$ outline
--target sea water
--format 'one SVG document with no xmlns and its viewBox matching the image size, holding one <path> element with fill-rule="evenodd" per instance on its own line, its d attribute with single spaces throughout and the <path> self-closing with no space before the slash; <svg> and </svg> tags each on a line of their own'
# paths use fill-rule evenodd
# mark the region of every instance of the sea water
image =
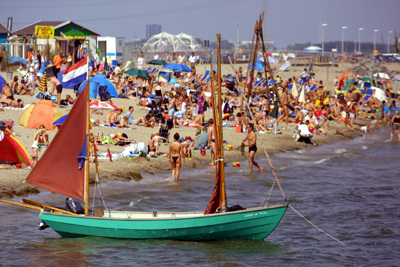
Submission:
<svg viewBox="0 0 400 267">
<path fill-rule="evenodd" d="M 381 129 L 374 134 L 318 147 L 309 147 L 301 150 L 274 154 L 271 158 L 288 202 L 310 221 L 345 244 L 341 245 L 316 229 L 289 208 L 275 231 L 263 241 L 239 240 L 204 242 L 190 242 L 163 240 L 129 240 L 92 237 L 78 238 L 62 238 L 52 230 L 38 231 L 38 212 L 1 203 L 0 230 L 0 264 L 6 266 L 90 265 L 103 266 L 170 266 L 222 265 L 255 266 L 400 266 L 400 235 L 399 231 L 400 213 L 400 170 L 399 157 L 400 143 L 387 141 L 390 129 Z M 146 174 L 140 182 L 111 182 L 101 185 L 107 206 L 113 210 L 148 211 L 198 211 L 206 208 L 215 180 L 215 172 L 206 167 L 182 172 L 180 182 L 170 181 L 170 172 L 155 176 Z M 256 160 L 266 169 L 262 174 L 255 169 L 251 177 L 247 161 L 242 161 L 239 169 L 227 163 L 226 174 L 228 205 L 239 204 L 244 207 L 258 206 L 267 195 L 272 185 L 275 185 L 267 205 L 283 203 L 282 196 L 269 169 L 268 161 L 258 155 Z M 29 196 L 32 200 L 59 206 L 64 205 L 65 197 L 47 192 Z M 13 200 L 21 202 L 21 197 Z"/>
</svg>

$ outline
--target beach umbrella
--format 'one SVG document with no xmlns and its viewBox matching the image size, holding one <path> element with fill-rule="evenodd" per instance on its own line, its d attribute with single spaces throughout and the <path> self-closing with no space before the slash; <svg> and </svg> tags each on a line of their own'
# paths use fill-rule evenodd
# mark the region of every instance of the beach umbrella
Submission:
<svg viewBox="0 0 400 267">
<path fill-rule="evenodd" d="M 144 78 L 145 79 L 149 79 L 150 77 L 148 73 L 142 70 L 133 68 L 132 69 L 126 70 L 125 73 L 131 76 Z"/>
<path fill-rule="evenodd" d="M 0 153 L 0 161 L 3 161 L 15 163 L 24 163 L 29 165 L 32 166 L 29 155 L 22 144 L 15 138 L 14 137 L 7 134 L 5 134 L 3 139 L 0 143 L 0 151 L 3 153 Z"/>
<path fill-rule="evenodd" d="M 371 87 L 372 90 L 374 90 L 373 96 L 381 102 L 383 101 L 387 101 L 387 98 L 385 92 L 381 88 L 375 87 Z"/>
<path fill-rule="evenodd" d="M 166 61 L 162 60 L 150 60 L 152 61 L 148 62 L 148 64 L 156 65 L 160 65 L 164 66 L 168 64 Z"/>
<path fill-rule="evenodd" d="M 343 72 L 339 77 L 339 80 L 343 79 L 351 74 L 352 74 L 352 72 L 348 70 L 348 71 Z"/>
<path fill-rule="evenodd" d="M 291 91 L 293 91 L 291 93 L 293 97 L 298 97 L 298 90 L 295 82 L 293 80 L 293 86 Z"/>
<path fill-rule="evenodd" d="M 304 85 L 301 90 L 299 100 L 297 100 L 301 103 L 305 103 L 305 90 Z"/>
<path fill-rule="evenodd" d="M 170 64 L 168 64 L 162 67 L 164 69 L 170 69 L 174 71 L 175 72 L 192 72 L 192 70 L 187 66 L 182 64 L 172 63 Z"/>
<path fill-rule="evenodd" d="M 122 109 L 118 107 L 117 106 L 107 102 L 101 102 L 98 101 L 90 103 L 90 109 L 95 109 L 99 110 L 104 109 L 114 110 L 118 110 Z"/>
<path fill-rule="evenodd" d="M 40 100 L 38 103 L 31 105 L 25 109 L 20 118 L 18 124 L 27 128 L 39 129 L 42 124 L 46 130 L 54 130 L 54 126 L 53 124 L 54 118 L 58 118 L 64 115 L 56 108 L 51 100 Z"/>
<path fill-rule="evenodd" d="M 68 115 L 68 114 L 55 119 L 53 123 L 53 125 L 62 125 L 65 121 Z M 90 120 L 90 126 L 93 126 L 93 124 Z"/>
</svg>

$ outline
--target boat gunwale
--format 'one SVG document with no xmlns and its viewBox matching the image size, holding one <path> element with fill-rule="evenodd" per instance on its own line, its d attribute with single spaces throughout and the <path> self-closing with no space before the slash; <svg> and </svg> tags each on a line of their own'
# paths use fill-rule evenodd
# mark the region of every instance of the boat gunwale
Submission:
<svg viewBox="0 0 400 267">
<path fill-rule="evenodd" d="M 140 218 L 122 218 L 98 217 L 90 215 L 91 216 L 80 215 L 76 215 L 62 214 L 50 212 L 42 211 L 39 216 L 43 214 L 49 215 L 78 218 L 93 219 L 109 220 L 130 221 L 145 221 L 170 220 L 193 219 L 214 217 L 218 216 L 238 214 L 239 213 L 252 212 L 260 210 L 271 209 L 275 209 L 284 207 L 288 208 L 289 204 L 279 204 L 281 205 L 276 205 L 265 207 L 251 207 L 244 210 L 240 210 L 221 213 L 208 214 L 204 214 L 204 212 L 199 216 L 177 217 L 168 217 L 162 218 L 158 217 Z M 112 213 L 119 213 L 142 214 L 153 214 L 153 212 L 137 212 L 115 211 L 109 211 Z M 157 214 L 190 214 L 195 212 L 157 212 Z M 105 214 L 106 216 L 106 211 Z"/>
</svg>

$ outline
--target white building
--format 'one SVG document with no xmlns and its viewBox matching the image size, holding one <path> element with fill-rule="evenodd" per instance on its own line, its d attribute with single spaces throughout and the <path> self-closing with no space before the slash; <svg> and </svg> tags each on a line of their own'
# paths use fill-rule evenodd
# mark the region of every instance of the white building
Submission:
<svg viewBox="0 0 400 267">
<path fill-rule="evenodd" d="M 120 60 L 122 59 L 123 51 L 123 47 L 125 44 L 125 38 L 123 37 L 97 37 L 97 45 L 98 49 L 100 49 L 102 56 L 101 61 L 105 61 L 105 57 L 107 56 L 107 61 L 110 62 L 113 60 Z"/>
</svg>

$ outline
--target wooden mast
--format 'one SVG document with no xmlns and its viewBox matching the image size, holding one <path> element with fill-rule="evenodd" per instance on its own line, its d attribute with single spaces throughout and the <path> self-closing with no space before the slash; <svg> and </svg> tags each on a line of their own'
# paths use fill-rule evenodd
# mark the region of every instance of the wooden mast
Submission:
<svg viewBox="0 0 400 267">
<path fill-rule="evenodd" d="M 221 211 L 224 212 L 227 206 L 227 201 L 225 184 L 224 167 L 224 163 L 223 158 L 224 160 L 223 144 L 222 114 L 221 82 L 221 56 L 220 45 L 221 35 L 217 33 L 217 76 L 218 96 L 217 94 L 218 100 L 217 109 L 218 119 L 217 123 L 218 129 L 218 135 L 216 139 L 218 139 L 219 157 L 217 163 L 219 173 L 220 171 L 221 189 L 221 199 L 222 197 Z"/>
<path fill-rule="evenodd" d="M 89 211 L 89 171 L 90 151 L 90 100 L 90 93 L 89 86 L 90 82 L 88 78 L 88 75 L 89 69 L 87 69 L 87 81 L 85 86 L 87 91 L 87 113 L 86 120 L 87 128 L 86 132 L 87 144 L 87 158 L 85 164 L 85 169 L 84 190 L 85 215 L 88 215 Z M 89 60 L 88 56 L 86 60 Z"/>
</svg>

